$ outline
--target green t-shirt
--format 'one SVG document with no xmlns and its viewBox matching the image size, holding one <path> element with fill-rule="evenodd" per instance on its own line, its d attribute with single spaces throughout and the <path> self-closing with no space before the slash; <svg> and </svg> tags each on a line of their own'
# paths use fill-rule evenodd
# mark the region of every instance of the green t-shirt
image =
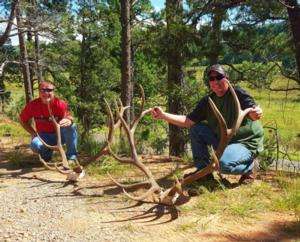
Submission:
<svg viewBox="0 0 300 242">
<path fill-rule="evenodd" d="M 230 143 L 240 143 L 245 145 L 250 151 L 254 153 L 260 153 L 263 149 L 263 138 L 264 134 L 262 126 L 259 121 L 253 121 L 247 117 L 245 117 L 240 127 L 237 131 L 236 135 L 233 136 Z M 195 122 L 203 122 L 207 124 L 214 132 L 219 138 L 220 131 L 219 124 L 215 115 L 211 109 L 208 102 L 208 96 L 202 98 L 196 107 L 187 117 Z M 214 93 L 210 94 L 209 96 L 215 104 L 221 113 L 225 120 L 228 128 L 231 128 L 234 120 L 236 116 L 234 100 L 230 91 L 227 91 L 225 95 L 221 97 L 216 96 Z M 256 105 L 253 99 L 247 92 L 242 89 L 236 87 L 234 88 L 240 102 L 242 110 Z"/>
</svg>

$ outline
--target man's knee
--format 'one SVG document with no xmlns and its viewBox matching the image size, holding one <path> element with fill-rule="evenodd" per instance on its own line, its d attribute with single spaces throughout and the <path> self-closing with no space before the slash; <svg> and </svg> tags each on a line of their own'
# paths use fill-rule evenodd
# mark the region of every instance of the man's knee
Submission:
<svg viewBox="0 0 300 242">
<path fill-rule="evenodd" d="M 77 133 L 77 126 L 74 122 L 71 126 L 63 127 L 62 126 L 61 131 L 63 135 L 67 135 Z"/>
<path fill-rule="evenodd" d="M 38 137 L 34 137 L 31 142 L 31 148 L 33 152 L 38 153 L 41 151 L 43 145 L 39 139 Z"/>
</svg>

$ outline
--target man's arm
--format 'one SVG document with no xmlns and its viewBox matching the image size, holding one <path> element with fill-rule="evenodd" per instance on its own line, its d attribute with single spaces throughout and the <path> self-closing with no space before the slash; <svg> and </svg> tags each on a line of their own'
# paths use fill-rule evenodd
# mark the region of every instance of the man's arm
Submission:
<svg viewBox="0 0 300 242">
<path fill-rule="evenodd" d="M 61 127 L 65 127 L 72 126 L 73 124 L 73 119 L 69 111 L 68 112 L 68 107 L 67 103 L 66 103 L 62 100 L 58 99 L 57 106 L 58 109 L 62 118 L 58 123 Z"/>
<path fill-rule="evenodd" d="M 25 122 L 20 118 L 19 117 L 19 121 L 21 125 L 32 137 L 32 138 L 36 136 L 37 135 L 36 132 L 30 124 L 29 122 Z"/>
<path fill-rule="evenodd" d="M 159 119 L 167 121 L 167 122 L 180 127 L 191 127 L 194 123 L 193 121 L 188 118 L 184 115 L 178 115 L 165 112 L 159 107 L 154 107 L 151 112 L 153 117 L 156 119 Z"/>
<path fill-rule="evenodd" d="M 252 121 L 258 120 L 262 117 L 263 113 L 262 109 L 258 106 L 256 106 L 252 107 L 252 110 L 248 113 L 248 117 L 252 120 L 254 120 Z"/>
<path fill-rule="evenodd" d="M 68 116 L 64 118 L 59 121 L 59 125 L 62 127 L 72 126 L 71 125 L 73 124 L 73 120 L 71 116 Z"/>
<path fill-rule="evenodd" d="M 241 105 L 241 107 L 243 110 L 250 107 L 253 109 L 247 115 L 252 121 L 258 120 L 262 117 L 263 113 L 262 109 L 256 104 L 252 96 L 251 96 L 244 90 L 238 87 L 236 87 L 235 90 Z"/>
</svg>

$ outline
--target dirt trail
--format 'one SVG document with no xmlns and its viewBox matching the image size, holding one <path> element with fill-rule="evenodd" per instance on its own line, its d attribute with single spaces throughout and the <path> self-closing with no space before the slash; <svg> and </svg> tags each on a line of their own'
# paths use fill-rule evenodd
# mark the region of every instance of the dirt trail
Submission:
<svg viewBox="0 0 300 242">
<path fill-rule="evenodd" d="M 7 159 L 8 154 L 13 155 L 12 150 L 0 149 L 0 241 L 130 241 L 245 241 L 295 241 L 295 233 L 290 234 L 288 226 L 294 219 L 293 215 L 283 214 L 262 214 L 260 218 L 252 221 L 223 221 L 216 215 L 211 215 L 207 217 L 202 217 L 189 212 L 180 212 L 181 207 L 171 207 L 146 203 L 139 203 L 127 200 L 120 189 L 116 188 L 106 177 L 98 179 L 87 176 L 78 183 L 68 183 L 63 175 L 45 170 L 37 161 L 32 162 L 30 157 L 21 161 L 23 168 L 17 169 L 15 164 Z M 196 198 L 191 198 L 188 202 L 193 203 Z"/>
</svg>

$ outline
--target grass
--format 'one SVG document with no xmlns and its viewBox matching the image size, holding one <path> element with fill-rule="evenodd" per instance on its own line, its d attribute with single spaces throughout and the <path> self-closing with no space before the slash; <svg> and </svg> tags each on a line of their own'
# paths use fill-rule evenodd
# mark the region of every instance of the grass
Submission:
<svg viewBox="0 0 300 242">
<path fill-rule="evenodd" d="M 279 210 L 280 211 L 292 211 L 295 215 L 297 219 L 297 220 L 300 224 L 300 189 L 299 191 L 300 183 L 300 178 L 298 177 L 291 177 L 279 176 L 279 181 L 280 187 L 282 190 L 282 197 L 279 197 L 275 202 L 275 208 Z"/>
<path fill-rule="evenodd" d="M 259 214 L 270 212 L 284 212 L 288 213 L 293 212 L 297 221 L 300 221 L 300 193 L 299 189 L 300 185 L 300 176 L 291 177 L 287 174 L 276 173 L 272 175 L 272 179 L 266 179 L 260 180 L 250 185 L 239 186 L 233 189 L 223 189 L 218 187 L 213 190 L 207 189 L 207 187 L 201 186 L 199 188 L 203 194 L 195 198 L 196 202 L 192 203 L 188 203 L 181 207 L 181 211 L 184 213 L 192 213 L 200 217 L 210 217 L 208 216 L 216 215 L 222 219 L 253 219 Z M 190 226 L 186 225 L 182 229 L 188 228 Z"/>
<path fill-rule="evenodd" d="M 119 175 L 123 174 L 127 169 L 128 171 L 128 166 L 122 164 L 111 157 L 110 156 L 106 156 L 104 157 L 98 161 L 93 163 L 86 167 L 86 172 L 91 175 L 96 176 L 102 175 L 106 175 L 107 173 Z"/>
<path fill-rule="evenodd" d="M 22 128 L 20 124 L 11 120 L 4 115 L 2 114 L 0 114 L 0 137 L 6 137 L 7 141 L 11 143 L 23 143 L 30 137 L 28 133 Z"/>
</svg>

